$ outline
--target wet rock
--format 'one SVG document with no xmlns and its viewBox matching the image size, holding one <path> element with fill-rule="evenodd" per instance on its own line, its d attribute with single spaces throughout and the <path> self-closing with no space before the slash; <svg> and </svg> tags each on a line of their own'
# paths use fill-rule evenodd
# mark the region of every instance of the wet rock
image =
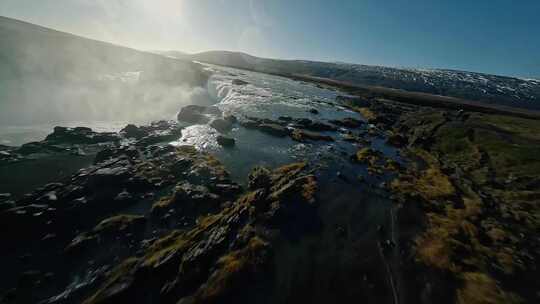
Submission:
<svg viewBox="0 0 540 304">
<path fill-rule="evenodd" d="M 155 131 L 146 136 L 139 140 L 136 144 L 138 146 L 147 146 L 155 144 L 160 143 L 168 142 L 176 140 L 181 137 L 181 133 L 180 129 L 176 129 L 174 130 L 169 130 Z"/>
<path fill-rule="evenodd" d="M 340 238 L 345 238 L 347 236 L 347 232 L 345 228 L 341 226 L 337 226 L 335 232 L 336 232 L 336 236 Z"/>
<path fill-rule="evenodd" d="M 220 119 L 214 119 L 210 124 L 211 128 L 212 127 L 221 133 L 226 133 L 231 131 L 232 129 L 232 123 L 228 120 L 223 119 L 219 118 Z"/>
<path fill-rule="evenodd" d="M 264 124 L 260 124 L 257 128 L 261 131 L 263 132 L 274 136 L 283 137 L 287 136 L 290 132 L 288 129 L 280 125 L 276 124 L 268 123 L 270 124 L 265 123 Z"/>
<path fill-rule="evenodd" d="M 185 157 L 181 157 L 177 159 L 176 159 L 172 166 L 172 170 L 173 174 L 178 175 L 182 174 L 186 172 L 191 168 L 194 163 L 194 160 L 190 158 Z"/>
<path fill-rule="evenodd" d="M 13 201 L 2 201 L 4 202 L 0 202 L 0 212 L 16 207 L 16 203 Z"/>
<path fill-rule="evenodd" d="M 3 202 L 8 200 L 13 196 L 9 193 L 0 193 L 0 202 Z"/>
<path fill-rule="evenodd" d="M 333 131 L 337 130 L 335 127 L 324 123 L 305 118 L 299 118 L 297 119 L 293 119 L 291 122 L 291 126 L 295 128 L 297 128 L 304 129 L 312 131 Z"/>
<path fill-rule="evenodd" d="M 239 185 L 235 183 L 219 183 L 221 184 L 212 185 L 211 188 L 212 192 L 213 192 L 222 197 L 226 199 L 229 199 L 234 197 L 238 195 L 242 192 L 242 187 Z"/>
<path fill-rule="evenodd" d="M 335 125 L 347 128 L 358 128 L 364 125 L 365 124 L 363 121 L 353 118 L 348 117 L 340 120 L 332 120 L 329 122 Z"/>
<path fill-rule="evenodd" d="M 167 197 L 155 203 L 152 207 L 152 214 L 160 216 L 164 214 L 171 209 L 180 210 L 186 215 L 191 215 L 189 216 L 204 214 L 216 209 L 219 207 L 220 197 L 212 192 L 205 186 L 192 184 L 188 182 L 182 182 L 176 186 L 171 197 Z"/>
<path fill-rule="evenodd" d="M 345 182 L 347 182 L 347 184 L 350 180 L 347 176 L 340 171 L 339 170 L 336 174 L 337 177 Z"/>
<path fill-rule="evenodd" d="M 17 285 L 19 289 L 28 289 L 40 284 L 40 280 L 42 276 L 42 272 L 35 270 L 30 270 L 24 272 L 20 275 L 18 280 Z"/>
<path fill-rule="evenodd" d="M 132 138 L 139 139 L 147 135 L 147 132 L 133 124 L 128 124 L 127 126 L 123 128 L 120 132 L 120 134 L 127 138 Z"/>
<path fill-rule="evenodd" d="M 316 114 L 314 115 L 319 114 L 319 111 L 317 109 L 313 108 L 311 108 L 310 110 L 309 108 L 309 112 L 312 114 Z"/>
<path fill-rule="evenodd" d="M 177 116 L 177 120 L 180 121 L 191 123 L 207 123 L 210 119 L 206 116 L 204 114 L 206 107 L 197 105 L 189 105 L 184 107 L 180 110 L 180 111 Z"/>
<path fill-rule="evenodd" d="M 232 82 L 233 85 L 240 85 L 238 86 L 246 85 L 249 83 L 240 79 L 233 79 Z"/>
<path fill-rule="evenodd" d="M 354 160 L 361 163 L 368 163 L 373 164 L 380 159 L 380 152 L 374 150 L 366 147 L 359 150 L 353 157 Z"/>
<path fill-rule="evenodd" d="M 271 193 L 268 197 L 269 209 L 265 214 L 265 216 L 271 226 L 279 228 L 287 237 L 296 238 L 300 234 L 306 233 L 320 227 L 320 221 L 316 213 L 316 209 L 314 205 L 315 201 L 314 195 L 317 188 L 317 184 L 315 176 L 309 175 L 296 177 L 287 182 L 282 181 L 278 187 L 273 187 Z"/>
<path fill-rule="evenodd" d="M 94 160 L 94 164 L 100 163 L 108 160 L 117 158 L 123 155 L 124 155 L 130 158 L 136 158 L 139 156 L 139 152 L 135 146 L 128 146 L 126 147 L 108 147 L 98 152 Z"/>
<path fill-rule="evenodd" d="M 387 240 L 389 239 L 383 241 L 379 241 L 379 245 L 383 253 L 388 254 L 392 252 L 392 251 L 395 247 L 395 243 L 391 240 Z"/>
<path fill-rule="evenodd" d="M 121 214 L 105 219 L 98 224 L 90 231 L 82 233 L 75 237 L 64 250 L 64 252 L 72 256 L 82 254 L 91 250 L 96 250 L 96 246 L 103 242 L 112 241 L 118 242 L 118 236 L 121 236 L 120 240 L 128 241 L 127 235 L 136 236 L 140 236 L 144 230 L 147 220 L 144 216 L 134 215 L 127 215 Z"/>
<path fill-rule="evenodd" d="M 402 147 L 406 145 L 407 145 L 407 139 L 401 135 L 399 134 L 392 134 L 387 137 L 387 143 L 396 147 Z"/>
<path fill-rule="evenodd" d="M 47 136 L 45 140 L 48 144 L 92 144 L 108 142 L 114 142 L 119 140 L 117 133 L 105 132 L 101 133 L 95 132 L 91 129 L 86 127 L 77 127 L 73 128 L 59 127 L 55 127 L 52 133 Z"/>
<path fill-rule="evenodd" d="M 258 189 L 261 188 L 268 188 L 270 185 L 271 181 L 270 170 L 264 167 L 259 166 L 252 169 L 248 176 L 248 188 L 252 190 Z"/>
<path fill-rule="evenodd" d="M 269 228 L 278 229 L 285 235 L 300 235 L 315 222 L 317 215 L 314 208 L 314 195 L 316 188 L 315 177 L 304 173 L 305 165 L 301 163 L 283 167 L 273 171 L 263 170 L 265 175 L 270 178 L 270 183 L 264 185 L 265 189 L 260 189 L 248 193 L 223 209 L 214 209 L 215 213 L 206 216 L 207 210 L 196 210 L 206 215 L 199 217 L 194 226 L 185 231 L 172 231 L 150 242 L 142 242 L 139 253 L 136 258 L 127 258 L 107 274 L 101 285 L 88 293 L 85 303 L 132 302 L 143 297 L 158 299 L 165 303 L 186 303 L 192 301 L 199 303 L 220 302 L 234 302 L 235 296 L 244 292 L 246 284 L 257 289 L 266 282 L 272 266 L 271 244 L 263 232 Z M 204 198 L 209 190 L 193 184 L 179 183 L 172 197 L 165 201 L 160 201 L 153 206 L 157 213 L 156 204 L 164 203 L 163 211 L 168 220 L 184 222 L 177 214 L 189 214 L 186 205 L 204 203 L 213 199 Z M 190 217 L 201 215 L 195 211 Z M 258 298 L 249 297 L 257 303 Z"/>
<path fill-rule="evenodd" d="M 132 194 L 125 190 L 123 190 L 116 195 L 114 199 L 115 202 L 125 204 L 132 202 L 134 199 L 134 198 Z"/>
<path fill-rule="evenodd" d="M 115 185 L 119 185 L 130 177 L 132 173 L 128 167 L 120 166 L 114 167 L 107 167 L 99 169 L 92 174 L 88 179 L 88 185 L 92 188 L 96 189 L 96 188 L 101 186 L 110 187 Z"/>
<path fill-rule="evenodd" d="M 343 104 L 350 106 L 361 107 L 368 107 L 372 104 L 371 103 L 370 101 L 361 97 L 350 96 L 346 96 L 338 95 L 340 96 L 336 96 L 336 101 Z"/>
<path fill-rule="evenodd" d="M 235 139 L 219 135 L 217 138 L 217 141 L 219 145 L 226 147 L 231 147 L 235 145 Z"/>
<path fill-rule="evenodd" d="M 16 151 L 19 153 L 23 155 L 25 155 L 37 153 L 48 153 L 49 151 L 46 147 L 46 146 L 39 142 L 31 142 L 24 144 Z"/>
<path fill-rule="evenodd" d="M 219 107 L 215 106 L 208 106 L 207 108 L 206 106 L 203 112 L 204 114 L 208 114 L 216 116 L 222 116 L 223 113 L 222 112 Z"/>
<path fill-rule="evenodd" d="M 326 135 L 322 135 L 317 133 L 307 131 L 296 129 L 291 133 L 291 138 L 296 141 L 303 142 L 310 141 L 308 140 L 317 141 L 333 141 L 335 140 L 331 137 Z"/>
<path fill-rule="evenodd" d="M 223 118 L 223 119 L 231 124 L 234 124 L 238 122 L 238 120 L 236 116 L 232 115 L 225 115 Z"/>
<path fill-rule="evenodd" d="M 48 222 L 51 218 L 53 212 L 49 210 L 49 206 L 45 205 L 30 204 L 25 206 L 18 206 L 0 212 L 0 222 L 6 227 L 10 227 L 10 230 L 0 230 L 0 237 L 3 241 L 3 245 L 6 250 L 10 248 L 10 246 L 18 242 L 27 241 L 30 239 L 36 239 L 40 236 L 35 231 L 45 231 Z M 14 229 L 16 229 L 16 233 L 12 233 Z"/>
</svg>

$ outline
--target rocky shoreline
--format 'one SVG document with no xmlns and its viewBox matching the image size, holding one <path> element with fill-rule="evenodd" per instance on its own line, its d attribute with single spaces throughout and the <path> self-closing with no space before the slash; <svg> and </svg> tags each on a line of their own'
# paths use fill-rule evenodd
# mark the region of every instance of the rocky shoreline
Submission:
<svg viewBox="0 0 540 304">
<path fill-rule="evenodd" d="M 316 118 L 318 111 L 308 110 L 312 118 L 294 118 L 286 116 L 270 119 L 226 114 L 216 107 L 188 106 L 180 110 L 176 121 L 160 121 L 144 126 L 129 125 L 117 133 L 100 133 L 84 127 L 72 128 L 56 127 L 45 140 L 16 147 L 0 147 L 0 167 L 30 162 L 50 156 L 91 158 L 91 163 L 57 182 L 50 183 L 24 195 L 0 194 L 0 221 L 10 228 L 0 231 L 7 275 L 1 279 L 1 286 L 10 287 L 2 295 L 2 303 L 156 303 L 290 302 L 313 287 L 305 282 L 308 275 L 290 279 L 299 289 L 288 296 L 276 295 L 288 264 L 287 257 L 300 249 L 286 244 L 306 244 L 307 248 L 332 245 L 328 253 L 345 255 L 363 253 L 362 262 L 347 261 L 348 269 L 335 274 L 338 281 L 352 275 L 351 281 L 340 287 L 324 286 L 349 293 L 335 296 L 342 301 L 350 301 L 363 294 L 367 302 L 412 303 L 435 301 L 449 303 L 506 303 L 533 302 L 538 299 L 536 278 L 540 244 L 535 232 L 539 227 L 538 198 L 540 194 L 537 174 L 540 160 L 533 152 L 539 145 L 537 120 L 422 107 L 358 94 L 360 97 L 338 96 L 339 105 L 360 114 L 357 118 L 323 120 Z M 187 145 L 168 145 L 180 138 L 185 124 L 206 123 L 218 132 L 217 142 L 225 149 L 236 146 L 231 130 L 239 127 L 302 143 L 338 143 L 348 145 L 355 153 L 342 155 L 349 161 L 350 168 L 322 170 L 320 163 L 300 162 L 276 168 L 254 167 L 243 185 L 232 180 L 227 168 L 214 156 Z M 366 192 L 391 203 L 373 227 L 360 226 L 354 207 L 343 222 L 337 221 L 333 208 Z M 408 157 L 406 164 L 385 155 L 370 145 L 375 139 L 384 141 Z M 531 285 L 519 286 L 512 282 L 516 277 L 529 278 Z M 355 229 L 367 229 L 367 239 L 356 239 Z M 314 256 L 305 259 L 317 265 L 317 253 L 306 250 Z M 360 168 L 365 169 L 369 178 L 354 175 Z M 330 278 L 321 278 L 312 284 L 329 284 Z M 333 188 L 339 195 L 328 197 Z"/>
</svg>

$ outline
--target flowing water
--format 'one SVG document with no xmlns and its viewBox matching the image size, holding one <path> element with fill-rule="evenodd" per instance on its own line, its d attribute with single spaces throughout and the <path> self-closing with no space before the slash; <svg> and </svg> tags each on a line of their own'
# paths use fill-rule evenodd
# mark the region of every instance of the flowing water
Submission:
<svg viewBox="0 0 540 304">
<path fill-rule="evenodd" d="M 207 124 L 186 125 L 182 132 L 182 137 L 170 144 L 177 145 L 194 145 L 198 149 L 213 153 L 223 163 L 235 181 L 244 184 L 248 173 L 254 165 L 273 167 L 305 160 L 315 171 L 320 185 L 318 210 L 320 222 L 313 224 L 318 228 L 302 238 L 284 238 L 276 244 L 275 257 L 276 285 L 271 302 L 290 302 L 295 301 L 321 303 L 344 302 L 359 298 L 374 303 L 398 303 L 397 286 L 397 245 L 389 252 L 384 252 L 379 242 L 394 238 L 392 214 L 393 210 L 389 194 L 378 185 L 390 179 L 390 174 L 370 175 L 365 165 L 353 163 L 349 158 L 362 146 L 342 140 L 348 131 L 344 129 L 333 132 L 320 132 L 335 138 L 333 142 L 316 142 L 302 143 L 294 141 L 288 137 L 275 137 L 253 129 L 246 129 L 237 124 L 227 136 L 235 138 L 237 144 L 231 148 L 224 148 L 218 145 L 216 139 L 219 133 Z M 209 65 L 205 68 L 212 72 L 206 88 L 210 100 L 225 113 L 241 118 L 245 116 L 277 120 L 281 115 L 296 118 L 307 118 L 326 123 L 330 120 L 350 117 L 363 120 L 360 114 L 348 110 L 335 101 L 339 92 L 314 85 L 276 76 Z M 19 144 L 27 139 L 38 140 L 51 131 L 37 125 L 9 131 L 4 129 L 0 137 Z M 369 138 L 369 145 L 386 156 L 401 162 L 398 151 L 386 144 L 383 136 Z M 124 122 L 111 121 L 86 124 L 99 130 L 118 130 Z M 361 136 L 366 136 L 367 129 L 374 126 L 367 125 L 356 132 Z M 243 85 L 234 85 L 232 81 L 239 79 L 248 83 Z M 22 170 L 31 170 L 34 165 L 26 163 Z M 169 119 L 175 113 L 166 113 L 164 119 Z M 316 109 L 319 114 L 313 114 L 311 109 Z"/>
<path fill-rule="evenodd" d="M 376 177 L 368 174 L 366 166 L 352 163 L 349 157 L 361 147 L 342 140 L 346 130 L 322 133 L 334 137 L 335 142 L 320 142 L 300 143 L 287 138 L 276 137 L 254 130 L 237 126 L 227 135 L 236 138 L 235 148 L 224 149 L 217 144 L 216 138 L 219 133 L 208 125 L 194 125 L 185 128 L 181 139 L 173 144 L 193 144 L 199 149 L 212 152 L 220 159 L 238 182 L 243 183 L 252 166 L 261 165 L 273 167 L 297 161 L 306 161 L 316 168 L 320 186 L 319 207 L 320 229 L 302 239 L 290 238 L 281 240 L 276 251 L 276 274 L 277 284 L 272 301 L 283 302 L 299 301 L 316 303 L 343 302 L 363 298 L 366 302 L 385 303 L 399 303 L 397 280 L 397 246 L 390 252 L 384 252 L 379 242 L 394 238 L 393 211 L 391 201 L 385 191 L 380 189 L 379 184 L 388 179 L 388 175 Z M 220 67 L 208 66 L 213 73 L 208 83 L 208 92 L 222 112 L 240 117 L 247 116 L 277 120 L 281 116 L 289 116 L 293 118 L 308 118 L 322 122 L 349 117 L 363 119 L 359 114 L 348 110 L 334 100 L 339 92 L 281 77 Z M 382 137 L 371 138 L 371 147 L 381 152 L 387 157 L 402 161 L 395 149 L 386 145 Z M 234 79 L 246 81 L 246 85 L 232 85 Z M 312 114 L 309 109 L 316 109 L 319 114 Z M 365 182 L 357 182 L 360 175 Z"/>
</svg>

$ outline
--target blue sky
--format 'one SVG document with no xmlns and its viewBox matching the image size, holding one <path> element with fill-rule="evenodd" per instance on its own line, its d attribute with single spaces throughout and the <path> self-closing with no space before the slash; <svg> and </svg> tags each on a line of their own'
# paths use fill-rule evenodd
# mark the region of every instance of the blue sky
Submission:
<svg viewBox="0 0 540 304">
<path fill-rule="evenodd" d="M 192 52 L 221 49 L 245 52 L 265 57 L 335 61 L 394 66 L 459 69 L 506 75 L 540 78 L 540 0 L 476 0 L 472 1 L 414 0 L 349 0 L 333 1 L 311 0 L 64 0 L 1 0 L 0 15 L 16 18 L 93 38 L 144 49 L 174 49 Z"/>
</svg>

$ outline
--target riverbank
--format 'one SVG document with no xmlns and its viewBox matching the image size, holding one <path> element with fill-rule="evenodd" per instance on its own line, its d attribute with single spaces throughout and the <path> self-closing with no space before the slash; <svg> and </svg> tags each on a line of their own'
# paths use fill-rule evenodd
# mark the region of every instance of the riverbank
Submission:
<svg viewBox="0 0 540 304">
<path fill-rule="evenodd" d="M 87 128 L 56 128 L 45 140 L 16 147 L 3 147 L 3 166 L 23 165 L 31 171 L 39 161 L 47 158 L 90 160 L 55 181 L 22 195 L 2 196 L 0 219 L 12 228 L 1 236 L 6 249 L 2 265 L 6 273 L 1 283 L 6 303 L 61 303 L 72 302 L 101 303 L 129 301 L 171 303 L 248 302 L 288 302 L 306 300 L 314 303 L 366 301 L 372 303 L 417 303 L 426 299 L 456 303 L 503 303 L 535 300 L 536 283 L 516 284 L 518 278 L 535 278 L 538 242 L 533 231 L 538 228 L 538 155 L 538 121 L 516 117 L 433 108 L 369 96 L 347 97 L 312 86 L 228 69 L 215 88 L 222 100 L 215 105 L 182 107 L 177 121 L 163 121 L 141 126 L 128 125 L 118 133 L 96 132 Z"/>
</svg>

